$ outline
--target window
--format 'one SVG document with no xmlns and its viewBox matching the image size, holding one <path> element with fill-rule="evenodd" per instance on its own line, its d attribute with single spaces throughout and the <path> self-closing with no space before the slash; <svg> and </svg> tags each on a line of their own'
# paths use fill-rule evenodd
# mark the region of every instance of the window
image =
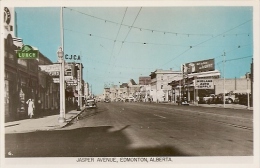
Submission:
<svg viewBox="0 0 260 168">
<path fill-rule="evenodd" d="M 161 80 L 163 80 L 163 76 L 161 76 Z"/>
<path fill-rule="evenodd" d="M 161 89 L 163 89 L 163 85 L 161 85 Z"/>
</svg>

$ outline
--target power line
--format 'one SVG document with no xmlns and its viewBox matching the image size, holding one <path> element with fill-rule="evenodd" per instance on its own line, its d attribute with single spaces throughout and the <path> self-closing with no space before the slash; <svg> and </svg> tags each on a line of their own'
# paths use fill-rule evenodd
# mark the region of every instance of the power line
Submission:
<svg viewBox="0 0 260 168">
<path fill-rule="evenodd" d="M 141 7 L 136 17 L 135 18 L 134 22 L 132 23 L 131 27 L 128 32 L 122 43 L 120 50 L 118 54 L 119 55 L 121 51 L 122 47 L 130 32 L 131 31 L 134 24 L 136 20 L 139 15 L 142 8 L 143 7 Z"/>
<path fill-rule="evenodd" d="M 126 8 L 125 12 L 123 17 L 118 31 L 115 39 L 112 51 L 112 55 L 113 54 L 113 50 L 114 50 L 115 43 L 119 34 L 122 24 L 126 14 L 128 8 Z"/>
<path fill-rule="evenodd" d="M 225 62 L 234 61 L 243 59 L 248 58 L 252 58 L 253 55 L 248 56 L 242 57 L 226 60 L 225 61 Z"/>
<path fill-rule="evenodd" d="M 253 20 L 251 19 L 249 20 L 248 20 L 230 29 L 222 33 L 212 37 L 212 38 L 209 39 L 195 45 L 192 47 L 196 47 L 202 44 L 211 40 L 215 38 L 223 35 L 228 32 L 233 30 L 249 22 Z"/>
<path fill-rule="evenodd" d="M 211 40 L 224 34 L 227 32 L 228 32 L 237 28 L 249 22 L 249 21 L 253 21 L 252 20 L 253 19 L 248 20 L 230 29 L 222 33 L 218 34 L 218 35 L 213 37 L 209 39 L 199 43 L 195 45 L 191 46 L 186 50 L 178 55 L 174 58 L 162 65 L 162 66 L 167 64 L 177 58 L 185 53 L 191 49 L 198 46 Z"/>
<path fill-rule="evenodd" d="M 148 45 L 166 46 L 182 47 L 189 47 L 192 45 L 179 45 L 175 44 L 161 43 L 144 42 L 140 42 L 128 41 L 117 40 L 106 37 L 101 36 L 93 34 L 94 33 L 85 33 L 78 31 L 73 30 L 65 28 L 63 29 L 66 31 L 68 31 L 76 33 L 88 35 L 89 37 L 93 37 L 103 39 L 108 40 L 112 42 L 117 42 L 133 44 Z M 208 46 L 195 46 L 198 47 L 210 47 Z M 213 47 L 217 47 L 215 46 L 210 46 Z"/>
<path fill-rule="evenodd" d="M 104 21 L 106 23 L 110 23 L 120 25 L 127 27 L 129 27 L 140 30 L 141 31 L 148 31 L 153 33 L 154 32 L 165 34 L 171 34 L 176 36 L 180 35 L 189 37 L 190 36 L 208 36 L 213 37 L 216 35 L 212 34 L 205 34 L 189 33 L 172 32 L 170 31 L 159 30 L 148 28 L 139 27 L 135 26 L 132 26 L 125 24 L 120 23 L 106 19 L 105 19 L 88 14 L 71 8 L 65 7 L 63 8 L 71 9 L 69 10 L 74 11 L 81 14 L 98 20 Z M 248 33 L 236 33 L 232 34 L 225 34 L 225 36 L 233 36 L 246 35 L 250 36 L 249 35 Z"/>
<path fill-rule="evenodd" d="M 137 19 L 139 15 L 142 8 L 143 7 L 141 7 L 133 22 L 130 29 L 129 30 L 122 43 L 119 51 L 118 56 L 119 56 L 124 43 L 124 42 L 127 38 L 132 28 L 132 27 Z M 116 63 L 117 59 L 117 58 L 116 56 L 114 63 L 113 62 L 113 67 L 112 67 L 114 70 L 114 64 Z"/>
<path fill-rule="evenodd" d="M 119 33 L 121 29 L 121 26 L 123 22 L 128 8 L 127 9 L 126 7 L 125 12 L 123 17 L 119 28 L 115 39 L 113 45 L 112 52 L 109 59 L 109 63 L 110 63 L 112 55 L 113 55 L 115 44 L 117 40 Z M 106 69 L 106 71 L 107 71 L 107 70 Z"/>
</svg>

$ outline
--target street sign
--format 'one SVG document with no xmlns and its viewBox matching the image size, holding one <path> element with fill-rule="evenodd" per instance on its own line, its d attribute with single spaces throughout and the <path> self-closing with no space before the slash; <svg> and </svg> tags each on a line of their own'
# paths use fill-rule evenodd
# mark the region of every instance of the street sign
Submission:
<svg viewBox="0 0 260 168">
<path fill-rule="evenodd" d="M 196 81 L 195 85 L 195 89 L 214 89 L 214 84 L 213 79 L 197 79 L 194 81 Z"/>
</svg>

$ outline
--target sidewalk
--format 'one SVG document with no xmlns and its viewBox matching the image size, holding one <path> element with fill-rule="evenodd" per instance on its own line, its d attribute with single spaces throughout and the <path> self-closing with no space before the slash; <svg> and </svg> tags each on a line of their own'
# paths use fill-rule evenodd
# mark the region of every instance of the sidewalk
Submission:
<svg viewBox="0 0 260 168">
<path fill-rule="evenodd" d="M 222 108 L 237 109 L 243 109 L 250 110 L 252 111 L 253 109 L 253 107 L 251 107 L 248 109 L 247 106 L 238 104 L 225 104 L 225 108 L 223 104 L 197 104 L 199 105 L 190 103 L 189 105 L 192 106 L 208 107 L 218 108 Z M 171 104 L 178 105 L 177 103 L 169 103 Z"/>
<path fill-rule="evenodd" d="M 44 117 L 33 119 L 27 119 L 16 121 L 9 122 L 5 123 L 5 132 L 6 134 L 13 133 L 22 133 L 48 130 L 52 130 L 62 128 L 66 126 L 67 125 L 82 112 L 86 109 L 85 108 L 84 106 L 80 111 L 74 110 L 72 110 L 67 113 L 66 114 L 66 122 L 62 123 L 60 123 L 58 122 L 59 114 L 57 115 L 44 116 Z"/>
</svg>

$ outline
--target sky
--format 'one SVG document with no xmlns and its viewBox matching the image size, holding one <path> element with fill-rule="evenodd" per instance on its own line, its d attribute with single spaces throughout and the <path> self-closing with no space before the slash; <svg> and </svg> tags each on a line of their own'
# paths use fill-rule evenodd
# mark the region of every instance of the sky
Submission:
<svg viewBox="0 0 260 168">
<path fill-rule="evenodd" d="M 221 77 L 230 78 L 240 78 L 250 71 L 250 66 L 253 56 L 253 23 L 252 19 L 253 11 L 253 7 L 143 7 L 67 7 L 63 8 L 64 53 L 70 55 L 81 55 L 81 60 L 79 62 L 83 63 L 84 68 L 83 73 L 83 79 L 91 85 L 94 94 L 101 94 L 105 85 L 108 86 L 121 84 L 133 79 L 138 83 L 139 76 L 148 76 L 157 69 L 169 70 L 171 68 L 176 71 L 180 71 L 181 64 L 215 58 L 215 69 L 221 71 Z M 57 51 L 61 43 L 60 8 L 54 7 L 16 7 L 15 10 L 17 14 L 17 37 L 22 38 L 24 43 L 38 48 L 40 52 L 54 62 L 57 62 Z M 223 65 L 223 58 L 224 51 L 226 61 Z M 223 66 L 225 66 L 225 75 L 223 72 Z M 72 60 L 66 60 L 67 63 Z"/>
</svg>

